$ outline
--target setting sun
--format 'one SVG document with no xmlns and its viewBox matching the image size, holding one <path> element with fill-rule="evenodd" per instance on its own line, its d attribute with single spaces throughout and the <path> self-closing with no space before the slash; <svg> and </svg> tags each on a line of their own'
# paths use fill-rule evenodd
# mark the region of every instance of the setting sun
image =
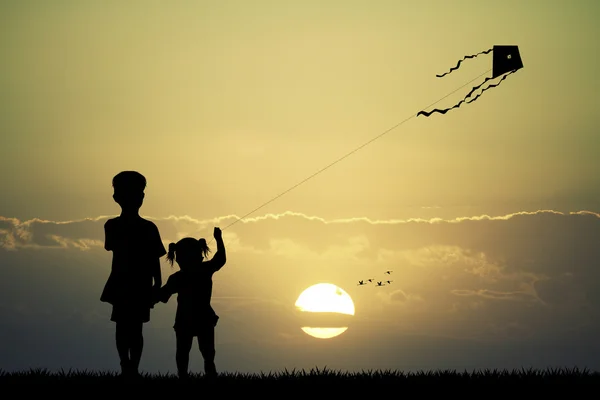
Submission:
<svg viewBox="0 0 600 400">
<path fill-rule="evenodd" d="M 322 328 L 302 327 L 301 329 L 306 333 L 311 336 L 322 339 L 327 339 L 332 338 L 338 336 L 344 332 L 348 329 L 347 327 L 335 328 Z"/>
<path fill-rule="evenodd" d="M 319 283 L 308 288 L 303 291 L 298 298 L 295 305 L 299 311 L 311 313 L 330 313 L 347 315 L 352 316 L 355 314 L 355 309 L 354 304 L 350 296 L 344 290 L 333 284 L 325 283 Z M 328 339 L 339 335 L 346 331 L 348 327 L 301 327 L 303 331 L 313 337 L 324 339 Z"/>
<path fill-rule="evenodd" d="M 317 312 L 333 312 L 351 315 L 354 315 L 355 311 L 354 304 L 350 296 L 344 290 L 333 284 L 325 283 L 319 283 L 308 288 L 301 293 L 295 304 L 300 311 Z"/>
</svg>

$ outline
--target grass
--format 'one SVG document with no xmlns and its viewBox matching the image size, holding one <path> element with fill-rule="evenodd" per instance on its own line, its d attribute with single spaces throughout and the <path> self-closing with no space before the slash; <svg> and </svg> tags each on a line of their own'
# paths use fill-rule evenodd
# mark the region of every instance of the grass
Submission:
<svg viewBox="0 0 600 400">
<path fill-rule="evenodd" d="M 449 370 L 414 372 L 414 373 L 389 370 L 377 371 L 372 370 L 354 373 L 315 368 L 309 371 L 299 370 L 251 374 L 222 372 L 216 380 L 210 380 L 201 374 L 191 374 L 187 382 L 182 382 L 173 374 L 143 374 L 135 380 L 126 381 L 118 373 L 107 371 L 66 371 L 52 372 L 40 369 L 18 372 L 5 372 L 0 370 L 0 385 L 16 384 L 24 388 L 37 388 L 40 384 L 55 387 L 80 387 L 80 385 L 93 386 L 99 389 L 106 389 L 129 382 L 156 390 L 181 388 L 191 386 L 210 386 L 222 392 L 227 390 L 248 394 L 251 389 L 259 389 L 262 394 L 265 389 L 276 388 L 296 394 L 303 390 L 313 392 L 316 388 L 321 389 L 326 388 L 334 390 L 339 394 L 341 389 L 348 390 L 355 394 L 357 390 L 367 389 L 372 390 L 391 389 L 391 386 L 404 387 L 415 383 L 422 389 L 440 390 L 441 386 L 453 385 L 468 386 L 483 384 L 487 386 L 498 385 L 505 388 L 520 385 L 557 384 L 564 385 L 600 383 L 600 373 L 578 368 L 537 370 L 533 369 L 507 370 L 481 370 L 472 372 Z"/>
</svg>

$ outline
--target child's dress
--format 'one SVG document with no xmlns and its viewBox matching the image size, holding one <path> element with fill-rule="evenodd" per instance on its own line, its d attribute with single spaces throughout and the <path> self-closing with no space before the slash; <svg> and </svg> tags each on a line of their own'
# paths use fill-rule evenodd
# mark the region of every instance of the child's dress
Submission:
<svg viewBox="0 0 600 400">
<path fill-rule="evenodd" d="M 195 336 L 199 335 L 203 328 L 216 326 L 219 318 L 211 306 L 212 286 L 213 288 L 212 275 L 221 268 L 220 258 L 218 252 L 212 260 L 206 262 L 202 262 L 199 266 L 176 272 L 169 277 L 165 286 L 161 290 L 159 299 L 163 302 L 167 302 L 171 295 L 178 293 L 177 303 L 178 302 L 176 314 L 174 328 L 177 332 L 181 332 Z"/>
</svg>

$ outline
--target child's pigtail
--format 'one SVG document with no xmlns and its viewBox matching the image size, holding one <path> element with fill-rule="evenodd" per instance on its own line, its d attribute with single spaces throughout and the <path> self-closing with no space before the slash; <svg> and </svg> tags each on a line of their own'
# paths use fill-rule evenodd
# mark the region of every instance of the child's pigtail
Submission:
<svg viewBox="0 0 600 400">
<path fill-rule="evenodd" d="M 204 259 L 205 258 L 206 259 L 210 250 L 205 239 L 203 238 L 199 238 L 198 241 L 201 253 Z"/>
<path fill-rule="evenodd" d="M 173 266 L 175 255 L 176 244 L 174 243 L 170 243 L 168 247 L 168 250 L 167 259 L 170 263 L 172 267 Z"/>
</svg>

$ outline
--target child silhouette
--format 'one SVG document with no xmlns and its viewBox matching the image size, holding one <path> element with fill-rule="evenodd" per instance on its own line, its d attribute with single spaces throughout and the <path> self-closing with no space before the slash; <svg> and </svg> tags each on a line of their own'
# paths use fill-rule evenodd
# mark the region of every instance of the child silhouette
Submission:
<svg viewBox="0 0 600 400">
<path fill-rule="evenodd" d="M 108 220 L 105 224 L 105 250 L 113 252 L 111 272 L 103 290 L 100 300 L 113 306 L 111 318 L 116 324 L 116 345 L 120 360 L 122 375 L 126 376 L 137 375 L 143 348 L 143 324 L 150 321 L 150 308 L 154 306 L 153 298 L 162 285 L 160 265 L 160 258 L 166 254 L 158 229 L 154 223 L 141 217 L 138 212 L 143 203 L 146 180 L 143 175 L 135 171 L 123 171 L 114 177 L 112 183 L 114 190 L 113 198 L 120 206 L 122 210 L 120 216 Z"/>
<path fill-rule="evenodd" d="M 214 227 L 214 235 L 217 245 L 217 251 L 211 261 L 203 261 L 210 250 L 205 239 L 184 238 L 176 243 L 170 243 L 167 258 L 173 266 L 174 259 L 181 269 L 171 275 L 164 286 L 160 290 L 157 300 L 166 303 L 173 294 L 177 293 L 177 308 L 174 329 L 176 333 L 176 361 L 179 377 L 185 379 L 188 375 L 189 355 L 194 337 L 197 337 L 199 349 L 204 359 L 205 375 L 209 377 L 215 377 L 217 373 L 214 361 L 215 355 L 214 330 L 219 318 L 211 306 L 212 287 L 213 287 L 212 277 L 215 272 L 220 270 L 226 263 L 226 254 L 220 228 Z"/>
</svg>

